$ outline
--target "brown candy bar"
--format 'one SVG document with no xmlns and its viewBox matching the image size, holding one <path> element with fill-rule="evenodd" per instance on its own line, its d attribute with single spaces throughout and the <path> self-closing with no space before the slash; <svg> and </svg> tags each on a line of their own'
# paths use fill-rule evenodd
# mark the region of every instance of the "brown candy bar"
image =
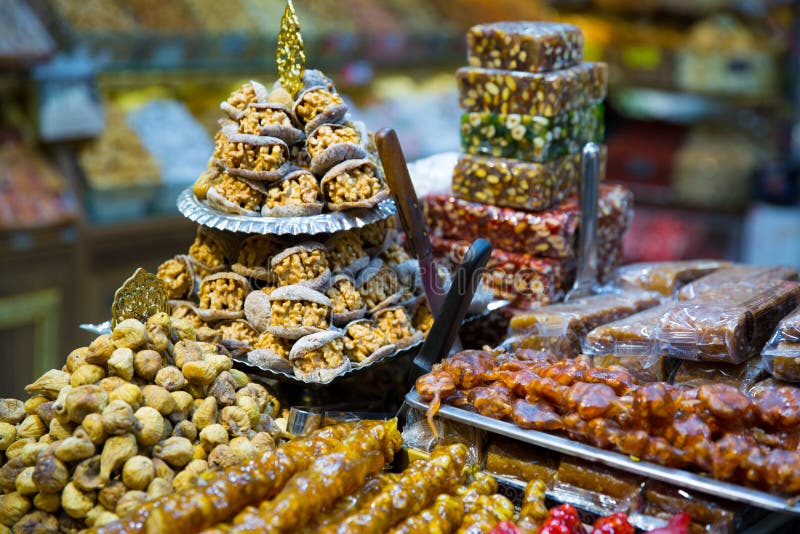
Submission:
<svg viewBox="0 0 800 534">
<path fill-rule="evenodd" d="M 781 319 L 798 304 L 800 297 L 800 284 L 796 282 L 785 282 L 778 279 L 768 283 L 762 280 L 759 284 L 741 283 L 723 290 L 707 292 L 692 300 L 677 303 L 662 316 L 658 332 L 658 340 L 662 347 L 669 355 L 682 359 L 735 363 L 739 363 L 759 353 Z"/>
<path fill-rule="evenodd" d="M 745 362 L 739 364 L 684 361 L 680 362 L 672 377 L 672 382 L 677 385 L 700 386 L 706 384 L 724 383 L 735 387 L 745 393 L 760 380 L 766 376 L 760 358 L 753 358 Z"/>
<path fill-rule="evenodd" d="M 798 279 L 798 272 L 792 267 L 768 267 L 737 264 L 728 268 L 721 269 L 692 283 L 685 286 L 678 292 L 678 299 L 682 301 L 702 297 L 717 295 L 723 296 L 731 294 L 730 288 L 736 288 L 735 294 L 739 294 L 746 287 L 760 287 L 765 284 L 770 285 L 777 281 Z"/>
<path fill-rule="evenodd" d="M 512 439 L 492 434 L 488 449 L 485 464 L 485 470 L 490 473 L 519 479 L 524 481 L 539 480 L 548 483 L 555 478 L 559 463 L 559 455 L 551 451 L 522 443 Z"/>
<path fill-rule="evenodd" d="M 765 367 L 775 378 L 795 382 L 800 382 L 800 308 L 796 308 L 780 322 L 772 337 L 762 352 Z"/>
<path fill-rule="evenodd" d="M 657 305 L 659 301 L 657 294 L 643 291 L 626 291 L 617 293 L 595 295 L 545 307 L 513 317 L 510 324 L 511 332 L 514 337 L 513 345 L 517 348 L 529 348 L 537 350 L 548 350 L 564 357 L 573 357 L 581 353 L 583 340 L 587 333 L 599 326 L 619 319 Z"/>
<path fill-rule="evenodd" d="M 534 211 L 546 209 L 572 195 L 577 193 L 580 182 L 580 155 L 576 154 L 541 164 L 509 159 L 464 155 L 460 157 L 454 170 L 452 187 L 454 195 L 469 201 Z M 605 178 L 605 147 L 603 147 L 599 169 L 601 180 Z"/>
<path fill-rule="evenodd" d="M 567 111 L 598 102 L 604 99 L 607 93 L 608 69 L 606 63 L 583 63 L 576 66 L 554 72 L 536 73 L 469 67 L 462 67 L 456 72 L 460 106 L 466 111 L 485 111 L 504 114 L 511 113 L 548 117 L 552 117 Z"/>
<path fill-rule="evenodd" d="M 618 500 L 632 500 L 639 493 L 644 482 L 643 478 L 591 462 L 573 457 L 563 456 L 558 469 L 558 484 L 564 484 L 585 490 L 603 494 Z"/>
<path fill-rule="evenodd" d="M 494 249 L 483 274 L 483 280 L 498 298 L 508 299 L 514 304 L 524 303 L 526 305 L 532 301 L 542 304 L 546 304 L 557 301 L 563 294 L 564 281 L 568 270 L 563 261 L 541 258 Z M 431 236 L 435 256 L 454 267 L 460 264 L 470 245 L 470 241 L 457 241 Z"/>
<path fill-rule="evenodd" d="M 617 270 L 614 277 L 616 282 L 620 285 L 639 288 L 658 292 L 665 296 L 671 296 L 680 286 L 721 269 L 732 265 L 728 262 L 713 260 L 686 260 L 681 261 L 646 263 L 639 263 L 627 265 Z"/>
<path fill-rule="evenodd" d="M 578 64 L 583 60 L 583 36 L 579 28 L 570 24 L 546 22 L 498 22 L 474 26 L 467 32 L 468 58 L 470 66 L 534 72 L 541 72 L 568 68 Z"/>
</svg>

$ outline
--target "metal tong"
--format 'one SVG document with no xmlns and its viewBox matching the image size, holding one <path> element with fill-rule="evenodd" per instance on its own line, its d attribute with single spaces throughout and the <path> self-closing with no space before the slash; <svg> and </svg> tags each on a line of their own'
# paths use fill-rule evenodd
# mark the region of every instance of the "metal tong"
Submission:
<svg viewBox="0 0 800 534">
<path fill-rule="evenodd" d="M 598 247 L 597 233 L 599 183 L 599 147 L 594 143 L 588 143 L 583 147 L 582 156 L 582 179 L 580 195 L 580 226 L 578 264 L 576 278 L 572 288 L 565 297 L 565 302 L 593 294 L 598 284 L 597 269 L 597 251 Z"/>
</svg>

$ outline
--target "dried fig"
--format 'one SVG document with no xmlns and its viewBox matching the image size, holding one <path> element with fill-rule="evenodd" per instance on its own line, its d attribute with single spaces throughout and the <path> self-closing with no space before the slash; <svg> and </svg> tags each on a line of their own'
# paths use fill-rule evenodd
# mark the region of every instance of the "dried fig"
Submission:
<svg viewBox="0 0 800 534">
<path fill-rule="evenodd" d="M 234 450 L 228 445 L 220 445 L 211 451 L 208 457 L 208 461 L 210 468 L 215 470 L 224 469 L 240 464 L 242 460 Z"/>
<path fill-rule="evenodd" d="M 174 352 L 175 365 L 181 370 L 185 364 L 191 361 L 199 361 L 203 359 L 203 353 L 200 344 L 194 341 L 182 340 L 175 345 Z"/>
<path fill-rule="evenodd" d="M 194 459 L 185 466 L 184 470 L 192 473 L 199 476 L 209 469 L 208 464 L 206 460 L 198 459 Z"/>
<path fill-rule="evenodd" d="M 208 426 L 217 422 L 218 411 L 217 400 L 213 397 L 207 397 L 196 407 L 192 417 L 192 421 L 197 428 L 201 430 Z"/>
<path fill-rule="evenodd" d="M 69 481 L 70 477 L 68 468 L 52 454 L 42 454 L 37 460 L 33 474 L 33 480 L 39 492 L 48 493 L 56 493 L 62 490 Z"/>
<path fill-rule="evenodd" d="M 18 476 L 15 482 L 15 489 L 20 494 L 27 497 L 31 497 L 39 491 L 33 479 L 34 467 L 26 467 Z"/>
<path fill-rule="evenodd" d="M 119 376 L 109 376 L 102 379 L 97 383 L 101 388 L 109 394 L 114 391 L 118 388 L 130 383 Z"/>
<path fill-rule="evenodd" d="M 38 415 L 28 415 L 17 427 L 16 433 L 17 435 L 17 439 L 32 438 L 37 440 L 49 430 Z"/>
<path fill-rule="evenodd" d="M 148 333 L 145 325 L 139 321 L 131 318 L 123 321 L 116 325 L 112 332 L 112 340 L 117 348 L 121 348 L 136 349 L 145 344 L 148 340 Z"/>
<path fill-rule="evenodd" d="M 135 417 L 138 422 L 137 428 L 135 434 L 139 444 L 145 447 L 154 445 L 159 441 L 164 432 L 164 418 L 154 407 L 145 406 L 135 412 Z"/>
<path fill-rule="evenodd" d="M 50 400 L 55 400 L 62 388 L 69 385 L 70 381 L 70 374 L 59 370 L 50 370 L 43 375 L 33 383 L 26 386 L 25 391 L 31 395 L 40 395 L 45 397 Z"/>
<path fill-rule="evenodd" d="M 121 435 L 127 433 L 136 431 L 138 422 L 130 405 L 120 400 L 115 400 L 108 405 L 102 412 L 102 423 L 105 434 L 110 435 Z"/>
<path fill-rule="evenodd" d="M 231 436 L 247 436 L 250 430 L 250 422 L 248 414 L 240 408 L 236 406 L 229 406 L 222 409 L 220 418 L 223 425 L 228 431 Z"/>
<path fill-rule="evenodd" d="M 167 366 L 159 370 L 155 378 L 155 383 L 170 392 L 178 391 L 184 388 L 186 384 L 186 380 L 184 376 L 178 368 L 174 366 Z"/>
<path fill-rule="evenodd" d="M 73 373 L 80 367 L 87 363 L 86 359 L 90 351 L 89 347 L 81 347 L 74 350 L 68 355 L 66 363 L 67 371 Z"/>
<path fill-rule="evenodd" d="M 183 391 L 175 391 L 170 393 L 175 403 L 175 409 L 169 418 L 175 423 L 182 421 L 188 418 L 194 407 L 194 400 L 190 393 Z"/>
<path fill-rule="evenodd" d="M 167 351 L 171 344 L 169 339 L 170 325 L 170 316 L 164 312 L 160 312 L 147 319 L 146 328 L 149 338 L 147 348 L 160 352 Z"/>
<path fill-rule="evenodd" d="M 95 455 L 95 447 L 93 443 L 87 439 L 82 439 L 74 437 L 69 437 L 61 442 L 55 449 L 55 455 L 57 459 L 63 462 L 68 463 L 80 461 Z"/>
<path fill-rule="evenodd" d="M 149 458 L 142 456 L 134 456 L 124 464 L 122 472 L 122 478 L 123 482 L 129 489 L 136 490 L 146 490 L 151 481 L 155 478 L 155 469 L 152 462 Z"/>
<path fill-rule="evenodd" d="M 208 454 L 204 447 L 198 442 L 193 447 L 194 451 L 193 455 L 193 459 L 207 459 Z"/>
<path fill-rule="evenodd" d="M 194 452 L 192 444 L 188 439 L 180 437 L 171 437 L 155 445 L 153 453 L 154 457 L 161 459 L 168 463 L 172 467 L 182 467 L 189 463 L 193 458 Z"/>
<path fill-rule="evenodd" d="M 172 482 L 172 486 L 174 491 L 182 491 L 195 486 L 196 485 L 197 475 L 191 472 L 187 471 L 182 471 L 176 475 Z"/>
<path fill-rule="evenodd" d="M 17 432 L 16 427 L 12 424 L 5 422 L 0 422 L 0 451 L 4 451 L 15 441 Z"/>
<path fill-rule="evenodd" d="M 0 490 L 7 493 L 15 491 L 15 482 L 17 477 L 27 466 L 17 457 L 6 462 L 0 469 Z"/>
<path fill-rule="evenodd" d="M 207 453 L 210 453 L 213 449 L 219 445 L 228 443 L 229 438 L 227 430 L 220 424 L 214 424 L 204 427 L 200 433 L 200 442 Z"/>
<path fill-rule="evenodd" d="M 213 382 L 217 375 L 217 367 L 211 362 L 202 360 L 200 361 L 193 361 L 185 363 L 181 370 L 186 380 L 191 384 L 209 385 Z"/>
<path fill-rule="evenodd" d="M 170 339 L 173 343 L 177 343 L 182 340 L 195 341 L 196 339 L 196 335 L 195 330 L 192 324 L 189 320 L 180 318 L 170 318 Z"/>
<path fill-rule="evenodd" d="M 25 444 L 20 453 L 19 457 L 26 466 L 34 466 L 38 460 L 39 456 L 48 449 L 49 445 L 47 444 L 36 442 Z"/>
<path fill-rule="evenodd" d="M 175 475 L 174 471 L 169 466 L 166 462 L 157 458 L 152 458 L 153 465 L 156 478 L 160 478 L 171 482 Z"/>
<path fill-rule="evenodd" d="M 250 380 L 247 375 L 243 372 L 237 369 L 230 369 L 229 371 L 234 381 L 234 387 L 238 390 L 243 387 L 250 382 Z"/>
<path fill-rule="evenodd" d="M 48 426 L 55 417 L 55 413 L 53 408 L 55 401 L 42 402 L 35 410 L 35 415 L 38 415 L 44 424 Z"/>
<path fill-rule="evenodd" d="M 23 516 L 14 526 L 13 530 L 14 534 L 56 534 L 59 532 L 58 525 L 58 520 L 55 515 L 40 510 L 36 510 Z"/>
<path fill-rule="evenodd" d="M 126 403 L 134 410 L 138 409 L 142 405 L 143 397 L 142 389 L 131 383 L 125 383 L 113 390 L 109 395 L 109 402 L 120 400 Z"/>
<path fill-rule="evenodd" d="M 7 461 L 9 461 L 20 456 L 24 447 L 30 443 L 34 443 L 36 441 L 32 438 L 21 438 L 17 435 L 17 440 L 8 447 L 5 452 Z"/>
<path fill-rule="evenodd" d="M 111 476 L 121 468 L 128 459 L 136 455 L 138 451 L 137 441 L 133 434 L 127 434 L 122 436 L 115 436 L 108 439 L 105 444 L 101 456 L 101 476 L 103 480 L 109 480 Z"/>
<path fill-rule="evenodd" d="M 256 454 L 256 451 L 247 437 L 242 436 L 231 439 L 228 444 L 235 454 L 240 457 L 243 462 L 254 458 Z"/>
<path fill-rule="evenodd" d="M 129 348 L 123 347 L 115 350 L 109 359 L 107 364 L 109 373 L 112 376 L 118 376 L 127 381 L 131 381 L 133 377 L 134 371 L 133 365 L 134 355 L 133 351 Z"/>
<path fill-rule="evenodd" d="M 36 509 L 51 513 L 57 512 L 60 508 L 60 503 L 61 497 L 59 493 L 38 493 L 33 499 L 33 504 Z"/>
<path fill-rule="evenodd" d="M 99 503 L 109 510 L 115 510 L 119 501 L 126 492 L 127 490 L 124 484 L 118 480 L 112 480 L 105 485 L 98 495 L 98 499 Z"/>
<path fill-rule="evenodd" d="M 99 489 L 103 486 L 103 481 L 100 475 L 101 457 L 99 454 L 83 461 L 76 466 L 73 475 L 72 480 L 78 488 L 85 492 L 91 492 Z"/>
<path fill-rule="evenodd" d="M 265 452 L 271 451 L 275 449 L 275 445 L 274 440 L 271 435 L 265 432 L 257 432 L 250 441 L 252 445 L 257 454 L 262 454 Z"/>
<path fill-rule="evenodd" d="M 193 442 L 197 439 L 198 433 L 197 427 L 189 420 L 183 420 L 174 426 L 172 433 L 173 436 L 180 437 L 184 437 L 188 439 Z"/>
<path fill-rule="evenodd" d="M 219 406 L 230 406 L 236 402 L 235 389 L 235 384 L 232 375 L 227 371 L 222 371 L 217 377 L 211 385 L 207 393 L 215 398 Z"/>
<path fill-rule="evenodd" d="M 113 342 L 111 336 L 107 334 L 99 336 L 89 345 L 89 349 L 85 357 L 86 363 L 102 366 L 106 366 L 106 365 L 114 350 L 117 348 Z"/>
<path fill-rule="evenodd" d="M 236 405 L 244 411 L 248 416 L 251 428 L 255 428 L 258 424 L 261 413 L 259 410 L 255 400 L 251 397 L 247 396 L 241 396 L 236 401 Z"/>
<path fill-rule="evenodd" d="M 140 350 L 134 357 L 134 371 L 135 375 L 149 382 L 153 381 L 156 375 L 162 366 L 162 358 L 160 354 L 154 350 Z"/>
<path fill-rule="evenodd" d="M 106 376 L 105 370 L 99 366 L 90 364 L 86 364 L 81 366 L 72 373 L 70 379 L 70 385 L 73 387 L 92 384 L 96 384 Z"/>
<path fill-rule="evenodd" d="M 213 365 L 215 369 L 217 374 L 232 369 L 232 359 L 228 356 L 221 354 L 211 354 L 206 356 L 205 360 Z"/>
<path fill-rule="evenodd" d="M 65 406 L 67 417 L 69 421 L 80 424 L 88 414 L 101 412 L 108 405 L 108 395 L 103 389 L 98 386 L 92 385 L 86 385 L 75 388 L 71 388 L 66 397 L 64 406 Z M 59 413 L 58 401 L 54 407 L 57 414 Z"/>
<path fill-rule="evenodd" d="M 25 414 L 30 415 L 36 414 L 36 411 L 40 405 L 51 400 L 46 397 L 41 395 L 36 395 L 31 397 L 25 401 L 24 406 Z"/>
<path fill-rule="evenodd" d="M 161 415 L 166 416 L 170 414 L 176 408 L 174 400 L 168 391 L 161 386 L 151 385 L 147 385 L 141 389 L 143 396 L 145 406 L 155 408 Z"/>
<path fill-rule="evenodd" d="M 147 489 L 147 493 L 151 499 L 156 499 L 163 496 L 168 495 L 172 493 L 173 489 L 171 481 L 161 478 L 154 478 L 149 485 Z"/>
<path fill-rule="evenodd" d="M 87 514 L 85 520 L 88 527 L 99 527 L 117 520 L 119 516 L 107 510 L 103 506 L 98 504 L 93 507 Z"/>
<path fill-rule="evenodd" d="M 22 421 L 26 414 L 24 403 L 20 400 L 11 398 L 0 399 L 0 422 L 6 423 L 14 425 Z"/>
<path fill-rule="evenodd" d="M 31 509 L 31 501 L 17 492 L 13 492 L 4 495 L 0 495 L 0 524 L 11 527 L 23 517 Z"/>
<path fill-rule="evenodd" d="M 72 481 L 64 487 L 61 498 L 61 505 L 65 512 L 70 516 L 77 519 L 83 519 L 93 507 L 95 503 L 95 498 L 94 493 L 83 493 Z"/>
</svg>

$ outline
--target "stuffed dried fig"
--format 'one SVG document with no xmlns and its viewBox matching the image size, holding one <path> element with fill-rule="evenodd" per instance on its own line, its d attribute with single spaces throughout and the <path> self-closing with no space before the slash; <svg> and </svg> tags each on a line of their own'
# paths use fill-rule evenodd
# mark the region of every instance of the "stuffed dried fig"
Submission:
<svg viewBox="0 0 800 534">
<path fill-rule="evenodd" d="M 33 383 L 26 386 L 25 391 L 31 395 L 40 395 L 50 400 L 55 400 L 62 389 L 70 384 L 70 374 L 59 370 L 50 370 L 43 375 Z"/>
<path fill-rule="evenodd" d="M 127 435 L 110 437 L 106 442 L 101 453 L 101 476 L 103 480 L 110 480 L 111 476 L 120 470 L 126 461 L 137 454 L 138 450 L 137 441 L 133 434 L 125 434 Z"/>
<path fill-rule="evenodd" d="M 334 165 L 326 173 L 320 183 L 324 200 L 328 208 L 333 211 L 339 211 L 357 208 L 369 208 L 374 206 L 384 199 L 388 197 L 388 189 L 379 176 L 376 166 L 368 159 L 350 159 Z"/>
<path fill-rule="evenodd" d="M 168 299 L 183 299 L 188 297 L 192 292 L 194 288 L 194 275 L 191 264 L 185 256 L 177 256 L 164 262 L 157 268 L 157 277 L 164 282 Z"/>
<path fill-rule="evenodd" d="M 287 286 L 297 284 L 303 285 L 314 289 L 323 289 L 327 286 L 331 275 L 326 248 L 322 244 L 314 242 L 307 242 L 300 245 L 288 248 L 273 257 L 271 261 L 271 268 L 276 277 L 279 286 Z"/>
<path fill-rule="evenodd" d="M 293 106 L 293 111 L 298 119 L 305 128 L 306 133 L 310 133 L 321 124 L 325 122 L 336 122 L 344 118 L 347 108 L 341 97 L 327 87 L 309 87 L 301 92 Z"/>
</svg>

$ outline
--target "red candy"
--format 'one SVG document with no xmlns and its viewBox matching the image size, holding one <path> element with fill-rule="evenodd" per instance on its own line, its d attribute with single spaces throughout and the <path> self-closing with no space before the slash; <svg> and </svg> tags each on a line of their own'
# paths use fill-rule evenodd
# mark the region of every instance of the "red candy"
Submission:
<svg viewBox="0 0 800 534">
<path fill-rule="evenodd" d="M 691 518 L 686 512 L 680 512 L 672 517 L 668 523 L 667 526 L 658 528 L 650 531 L 650 534 L 688 534 L 688 528 Z"/>
<path fill-rule="evenodd" d="M 634 534 L 635 530 L 633 526 L 628 521 L 628 516 L 624 513 L 613 513 L 615 514 L 599 518 L 595 523 L 591 532 L 591 534 Z"/>
<path fill-rule="evenodd" d="M 503 521 L 490 530 L 487 534 L 522 534 L 518 527 L 511 521 Z"/>
<path fill-rule="evenodd" d="M 584 534 L 582 524 L 574 507 L 569 504 L 563 504 L 550 510 L 548 518 L 539 530 L 537 534 Z"/>
</svg>

